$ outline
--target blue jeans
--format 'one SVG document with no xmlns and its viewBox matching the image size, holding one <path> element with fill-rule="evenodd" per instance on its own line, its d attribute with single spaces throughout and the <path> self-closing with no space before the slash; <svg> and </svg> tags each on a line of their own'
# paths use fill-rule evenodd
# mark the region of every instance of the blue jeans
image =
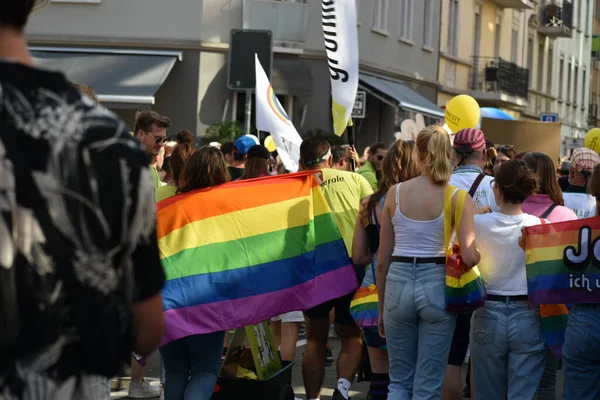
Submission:
<svg viewBox="0 0 600 400">
<path fill-rule="evenodd" d="M 456 321 L 456 315 L 445 311 L 445 266 L 436 264 L 399 263 L 393 262 L 387 276 L 384 304 L 384 322 L 390 362 L 390 381 L 388 399 L 416 400 L 439 399 L 446 369 L 447 362 Z"/>
<path fill-rule="evenodd" d="M 565 372 L 565 383 L 568 399 L 583 400 L 600 398 L 600 304 L 578 304 L 573 307 L 570 315 L 563 350 L 563 360 Z"/>
<path fill-rule="evenodd" d="M 164 395 L 166 400 L 182 400 L 186 399 L 201 400 L 210 400 L 219 374 L 225 331 L 210 334 L 194 335 L 171 342 L 159 349 L 163 359 L 166 376 Z"/>
<path fill-rule="evenodd" d="M 547 351 L 542 330 L 542 325 L 539 309 L 530 309 L 525 301 L 487 301 L 484 308 L 475 311 L 471 325 L 471 354 L 473 365 L 473 375 L 476 398 L 488 400 L 523 399 L 534 399 L 546 364 Z"/>
</svg>

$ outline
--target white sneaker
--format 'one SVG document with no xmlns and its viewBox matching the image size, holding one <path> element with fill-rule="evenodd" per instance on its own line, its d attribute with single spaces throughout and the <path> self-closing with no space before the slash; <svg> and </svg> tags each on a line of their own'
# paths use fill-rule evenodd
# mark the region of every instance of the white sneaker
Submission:
<svg viewBox="0 0 600 400">
<path fill-rule="evenodd" d="M 148 381 L 144 379 L 141 384 L 138 384 L 131 382 L 129 386 L 129 390 L 128 397 L 131 398 L 138 399 L 157 398 L 161 396 L 162 392 L 162 388 L 157 386 L 150 385 Z"/>
</svg>

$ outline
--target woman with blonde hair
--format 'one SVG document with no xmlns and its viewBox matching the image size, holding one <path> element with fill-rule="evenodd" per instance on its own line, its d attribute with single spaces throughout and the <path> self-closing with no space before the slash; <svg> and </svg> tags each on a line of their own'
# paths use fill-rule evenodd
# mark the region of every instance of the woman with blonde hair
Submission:
<svg viewBox="0 0 600 400">
<path fill-rule="evenodd" d="M 375 274 L 377 263 L 377 251 L 379 247 L 380 223 L 382 211 L 387 193 L 390 187 L 397 183 L 407 181 L 419 175 L 419 170 L 414 156 L 415 142 L 410 141 L 397 140 L 389 149 L 382 162 L 382 180 L 377 191 L 364 199 L 355 227 L 352 250 L 352 258 L 355 265 L 370 265 L 367 269 L 366 274 L 361 287 L 364 288 L 376 283 Z M 385 339 L 381 338 L 376 327 L 362 327 L 363 334 L 367 345 L 372 373 L 370 391 L 372 400 L 386 400 L 389 382 L 389 363 Z"/>
<path fill-rule="evenodd" d="M 445 270 L 447 245 L 444 233 L 444 208 L 447 188 L 452 195 L 452 225 L 454 225 L 458 189 L 449 186 L 448 182 L 452 173 L 452 154 L 449 136 L 441 126 L 428 126 L 420 132 L 416 141 L 416 157 L 421 170 L 421 176 L 393 186 L 388 191 L 381 218 L 381 231 L 377 270 L 377 282 L 379 294 L 379 329 L 381 337 L 386 337 L 390 364 L 390 382 L 388 399 L 439 399 L 457 316 L 446 310 L 445 297 Z M 463 261 L 468 267 L 475 266 L 481 257 L 475 246 L 474 225 L 474 210 L 471 197 L 466 193 L 463 212 L 458 231 L 458 239 L 461 246 Z"/>
</svg>

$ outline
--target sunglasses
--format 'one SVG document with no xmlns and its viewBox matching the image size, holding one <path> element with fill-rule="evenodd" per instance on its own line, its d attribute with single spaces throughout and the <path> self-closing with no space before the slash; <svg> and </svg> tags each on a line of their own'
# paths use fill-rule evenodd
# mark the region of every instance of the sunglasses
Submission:
<svg viewBox="0 0 600 400">
<path fill-rule="evenodd" d="M 161 145 L 167 142 L 168 140 L 169 139 L 165 136 L 158 136 L 158 137 L 153 135 L 153 134 L 146 132 L 146 133 L 154 138 L 157 145 Z"/>
<path fill-rule="evenodd" d="M 377 155 L 376 158 L 380 161 L 384 159 L 384 156 L 380 155 Z"/>
</svg>

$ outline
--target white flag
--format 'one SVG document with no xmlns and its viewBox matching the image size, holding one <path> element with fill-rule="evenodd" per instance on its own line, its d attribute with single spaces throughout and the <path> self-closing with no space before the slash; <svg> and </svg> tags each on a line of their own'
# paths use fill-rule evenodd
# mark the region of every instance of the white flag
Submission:
<svg viewBox="0 0 600 400">
<path fill-rule="evenodd" d="M 277 98 L 257 55 L 255 56 L 256 92 L 255 96 L 256 100 L 256 129 L 269 132 L 273 138 L 279 155 L 287 170 L 291 172 L 295 172 L 299 169 L 300 147 L 302 140 Z"/>
<path fill-rule="evenodd" d="M 322 21 L 326 51 L 328 60 L 332 90 L 332 111 L 334 130 L 335 135 L 341 136 L 349 123 L 356 96 L 358 85 L 359 66 L 358 45 L 357 22 L 355 0 L 322 0 Z"/>
</svg>

